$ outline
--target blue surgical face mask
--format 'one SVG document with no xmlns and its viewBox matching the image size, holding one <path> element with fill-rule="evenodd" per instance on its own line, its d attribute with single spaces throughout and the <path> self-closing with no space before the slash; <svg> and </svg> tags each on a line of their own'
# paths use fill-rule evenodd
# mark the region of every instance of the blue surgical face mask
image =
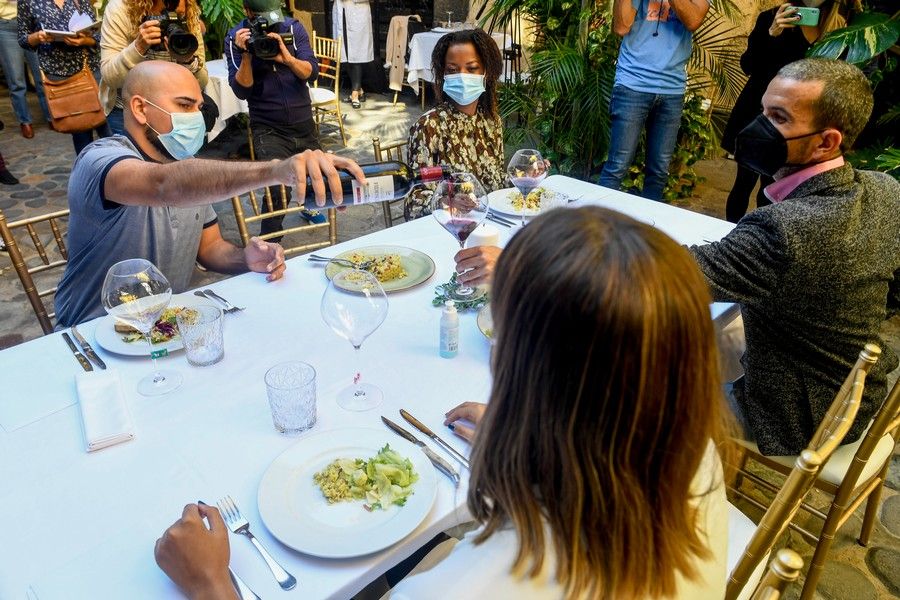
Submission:
<svg viewBox="0 0 900 600">
<path fill-rule="evenodd" d="M 477 100 L 485 92 L 484 81 L 484 75 L 464 73 L 445 75 L 442 89 L 454 102 L 461 106 L 466 106 Z"/>
<path fill-rule="evenodd" d="M 183 160 L 193 157 L 199 150 L 203 143 L 206 134 L 205 121 L 201 112 L 173 113 L 167 111 L 149 100 L 143 99 L 150 105 L 168 114 L 171 118 L 172 128 L 170 132 L 161 134 L 154 129 L 148 123 L 148 127 L 156 133 L 160 142 L 174 160 Z"/>
</svg>

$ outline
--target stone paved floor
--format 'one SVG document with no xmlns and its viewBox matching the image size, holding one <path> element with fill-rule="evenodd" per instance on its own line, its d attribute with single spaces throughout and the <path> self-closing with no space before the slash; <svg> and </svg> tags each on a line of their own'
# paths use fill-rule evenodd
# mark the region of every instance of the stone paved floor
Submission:
<svg viewBox="0 0 900 600">
<path fill-rule="evenodd" d="M 873 538 L 867 549 L 854 542 L 861 523 L 861 515 L 857 513 L 839 533 L 817 593 L 817 597 L 832 600 L 848 598 L 863 600 L 900 597 L 900 453 L 895 452 L 890 475 Z M 22 139 L 12 114 L 6 90 L 0 88 L 0 119 L 6 123 L 6 129 L 0 133 L 0 148 L 10 169 L 22 182 L 17 186 L 0 186 L 0 208 L 10 221 L 66 207 L 66 186 L 73 156 L 70 137 L 50 131 L 43 122 L 35 125 L 36 137 L 31 140 Z M 404 139 L 409 125 L 421 112 L 417 103 L 411 96 L 403 97 L 395 107 L 389 97 L 371 94 L 359 112 L 344 104 L 348 147 L 343 148 L 335 126 L 323 126 L 322 139 L 325 148 L 364 162 L 372 159 L 371 137 L 378 136 L 387 143 Z M 0 348 L 38 337 L 41 333 L 8 258 L 0 254 Z M 724 214 L 724 202 L 734 177 L 734 163 L 723 158 L 700 162 L 699 171 L 707 178 L 696 197 L 676 202 L 680 206 L 721 218 Z M 338 233 L 339 241 L 351 239 L 383 227 L 381 207 L 363 206 L 351 208 L 339 217 Z M 244 134 L 236 126 L 225 131 L 202 154 L 207 157 L 232 158 L 241 156 Z M 238 241 L 230 200 L 215 204 L 226 238 Z M 889 345 L 900 353 L 900 316 L 885 323 L 883 333 Z M 790 534 L 788 543 L 809 560 L 813 551 L 798 535 Z M 218 279 L 219 275 L 197 270 L 194 279 L 195 286 Z M 800 589 L 794 585 L 787 598 L 797 598 Z M 760 516 L 748 507 L 742 507 L 754 520 Z M 40 114 L 32 94 L 32 114 Z"/>
</svg>

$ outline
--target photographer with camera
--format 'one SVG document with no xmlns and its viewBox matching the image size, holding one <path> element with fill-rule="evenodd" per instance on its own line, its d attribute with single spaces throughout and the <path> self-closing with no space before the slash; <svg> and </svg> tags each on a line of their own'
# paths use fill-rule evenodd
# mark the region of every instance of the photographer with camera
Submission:
<svg viewBox="0 0 900 600">
<path fill-rule="evenodd" d="M 190 70 L 198 81 L 202 90 L 209 79 L 205 67 L 205 52 L 198 0 L 111 0 L 105 9 L 101 34 L 101 73 L 100 92 L 107 114 L 107 121 L 114 134 L 124 134 L 123 102 L 121 88 L 127 74 L 136 65 L 147 60 L 160 60 L 181 64 Z"/>
<path fill-rule="evenodd" d="M 283 159 L 301 152 L 320 148 L 312 115 L 311 102 L 307 82 L 315 79 L 318 73 L 318 64 L 305 29 L 297 20 L 283 17 L 280 0 L 244 0 L 244 9 L 247 17 L 228 33 L 225 43 L 230 85 L 237 97 L 248 102 L 253 143 L 257 160 Z M 264 235 L 281 229 L 283 216 L 262 220 L 260 235 Z M 311 223 L 322 223 L 326 218 L 317 211 L 302 211 L 302 216 Z M 275 209 L 280 207 L 281 195 L 280 188 L 276 186 L 268 189 Z M 290 202 L 290 188 L 286 188 L 287 202 Z"/>
</svg>

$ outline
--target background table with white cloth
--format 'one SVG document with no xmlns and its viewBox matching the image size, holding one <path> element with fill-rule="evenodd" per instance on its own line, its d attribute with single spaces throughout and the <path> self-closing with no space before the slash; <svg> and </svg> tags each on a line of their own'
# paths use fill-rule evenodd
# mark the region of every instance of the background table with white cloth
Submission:
<svg viewBox="0 0 900 600">
<path fill-rule="evenodd" d="M 246 101 L 238 99 L 229 84 L 227 64 L 224 58 L 206 62 L 208 77 L 208 82 L 204 91 L 218 105 L 219 115 L 214 127 L 208 134 L 208 140 L 212 140 L 225 128 L 227 119 L 239 113 L 248 113 L 248 105 Z"/>
<path fill-rule="evenodd" d="M 418 89 L 418 81 L 434 82 L 434 78 L 431 68 L 432 53 L 439 39 L 448 33 L 448 30 L 437 29 L 413 35 L 409 43 L 409 55 L 407 81 L 414 89 Z M 501 52 L 511 45 L 511 37 L 503 33 L 492 33 L 491 35 Z"/>
<path fill-rule="evenodd" d="M 348 598 L 438 533 L 468 518 L 465 508 L 467 471 L 458 490 L 439 473 L 437 495 L 430 514 L 409 536 L 386 550 L 358 558 L 331 560 L 302 555 L 279 543 L 261 522 L 257 500 L 260 478 L 273 460 L 299 438 L 279 435 L 272 426 L 263 377 L 268 367 L 286 360 L 305 360 L 317 369 L 318 419 L 312 433 L 357 425 L 385 431 L 385 440 L 395 439 L 379 420 L 381 414 L 402 423 L 397 411 L 404 407 L 465 454 L 469 446 L 442 426 L 444 412 L 462 401 L 486 401 L 491 383 L 489 368 L 490 345 L 477 328 L 474 312 L 460 314 L 460 354 L 451 360 L 438 357 L 439 309 L 432 306 L 433 286 L 450 278 L 457 243 L 433 218 L 423 218 L 338 245 L 329 254 L 377 243 L 403 245 L 428 253 L 437 265 L 431 280 L 409 291 L 389 294 L 390 307 L 386 322 L 361 346 L 361 377 L 384 390 L 384 405 L 362 414 L 345 411 L 336 406 L 335 392 L 349 383 L 355 370 L 351 344 L 335 335 L 321 320 L 319 304 L 326 282 L 322 267 L 299 257 L 290 260 L 284 280 L 267 284 L 262 274 L 249 273 L 216 283 L 210 287 L 246 311 L 225 316 L 225 359 L 205 369 L 190 367 L 181 352 L 160 359 L 161 367 L 177 369 L 185 377 L 181 388 L 163 397 L 141 397 L 135 383 L 153 368 L 148 358 L 117 356 L 94 346 L 110 368 L 120 372 L 136 432 L 135 440 L 87 454 L 73 380 L 81 370 L 58 332 L 0 352 L 0 370 L 4 375 L 0 404 L 0 508 L 5 521 L 0 549 L 0 598 L 21 599 L 28 593 L 41 600 L 92 598 L 178 598 L 182 595 L 154 564 L 153 545 L 164 529 L 180 516 L 184 504 L 201 500 L 211 503 L 230 493 L 251 523 L 251 530 L 299 582 L 292 592 L 282 592 L 255 549 L 244 538 L 231 535 L 231 566 L 261 598 Z M 608 206 L 653 224 L 684 244 L 722 237 L 732 225 L 710 217 L 555 175 L 543 185 L 585 202 Z M 78 327 L 92 344 L 98 319 Z M 711 307 L 714 318 L 727 314 L 728 304 Z M 516 230 L 500 228 L 504 241 Z"/>
</svg>

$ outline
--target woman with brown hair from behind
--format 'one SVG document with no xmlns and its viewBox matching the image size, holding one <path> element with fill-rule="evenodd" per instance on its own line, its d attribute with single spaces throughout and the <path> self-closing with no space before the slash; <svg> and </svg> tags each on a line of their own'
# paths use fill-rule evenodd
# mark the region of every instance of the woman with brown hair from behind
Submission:
<svg viewBox="0 0 900 600">
<path fill-rule="evenodd" d="M 481 525 L 433 569 L 402 581 L 390 597 L 418 597 L 439 579 L 449 581 L 458 576 L 467 597 L 479 597 L 479 590 L 494 597 L 565 598 L 721 598 L 725 591 L 728 517 L 721 464 L 715 447 L 727 433 L 707 283 L 686 251 L 660 231 L 611 210 L 591 207 L 574 210 L 554 210 L 539 218 L 512 239 L 498 260 L 491 303 L 496 344 L 492 357 L 493 385 L 488 406 L 468 403 L 448 412 L 447 424 L 464 436 L 472 432 L 459 419 L 476 423 L 468 501 L 470 511 Z"/>
<path fill-rule="evenodd" d="M 481 527 L 450 548 L 453 540 L 440 545 L 386 595 L 393 600 L 431 598 L 454 599 L 529 600 L 567 598 L 637 599 L 654 598 L 719 599 L 725 595 L 728 511 L 717 444 L 726 437 L 725 414 L 706 282 L 688 252 L 658 230 L 605 208 L 555 209 L 535 219 L 511 240 L 497 262 L 492 304 L 496 344 L 492 357 L 493 385 L 488 406 L 466 403 L 448 412 L 447 424 L 466 438 L 473 433 L 460 419 L 476 424 L 467 506 Z M 210 536 L 190 507 L 157 545 L 157 562 L 185 589 L 210 589 L 227 583 L 227 536 L 203 555 L 192 546 Z M 205 579 L 185 573 L 184 565 L 202 565 L 216 567 L 216 577 Z"/>
</svg>

